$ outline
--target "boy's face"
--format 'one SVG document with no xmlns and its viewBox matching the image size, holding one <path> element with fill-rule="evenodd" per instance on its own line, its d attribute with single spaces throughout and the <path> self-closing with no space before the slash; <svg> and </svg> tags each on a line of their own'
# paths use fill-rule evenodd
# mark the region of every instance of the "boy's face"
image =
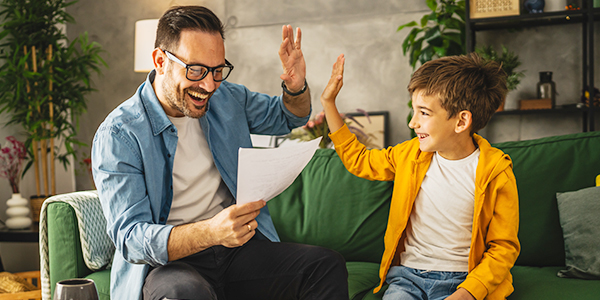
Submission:
<svg viewBox="0 0 600 300">
<path fill-rule="evenodd" d="M 443 157 L 447 159 L 460 159 L 466 157 L 465 152 L 463 139 L 459 138 L 459 134 L 455 130 L 459 121 L 459 114 L 451 118 L 448 118 L 448 111 L 441 107 L 441 102 L 437 97 L 424 95 L 423 91 L 415 91 L 412 100 L 412 105 L 414 113 L 409 125 L 416 133 L 420 144 L 420 150 L 426 152 L 437 152 Z"/>
</svg>

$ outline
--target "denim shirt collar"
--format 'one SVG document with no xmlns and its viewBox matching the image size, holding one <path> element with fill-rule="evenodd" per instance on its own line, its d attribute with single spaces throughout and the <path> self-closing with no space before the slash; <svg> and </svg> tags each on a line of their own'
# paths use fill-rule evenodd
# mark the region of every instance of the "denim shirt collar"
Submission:
<svg viewBox="0 0 600 300">
<path fill-rule="evenodd" d="M 167 116 L 160 102 L 157 97 L 152 84 L 153 84 L 156 75 L 156 71 L 152 70 L 148 75 L 146 80 L 142 88 L 141 95 L 142 95 L 141 100 L 144 107 L 147 112 L 149 121 L 150 121 L 152 132 L 154 136 L 160 135 L 163 131 L 172 126 L 172 123 Z"/>
</svg>

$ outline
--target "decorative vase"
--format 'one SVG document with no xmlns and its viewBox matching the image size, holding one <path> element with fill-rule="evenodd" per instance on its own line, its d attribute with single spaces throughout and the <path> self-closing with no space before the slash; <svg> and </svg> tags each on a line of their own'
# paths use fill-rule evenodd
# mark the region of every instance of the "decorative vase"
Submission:
<svg viewBox="0 0 600 300">
<path fill-rule="evenodd" d="M 545 1 L 543 0 L 526 0 L 524 4 L 525 7 L 529 13 L 543 13 L 545 4 Z"/>
<path fill-rule="evenodd" d="M 24 229 L 30 227 L 32 223 L 30 216 L 30 211 L 27 199 L 23 198 L 19 193 L 13 193 L 12 198 L 7 201 L 7 207 L 6 214 L 8 218 L 6 221 L 6 226 L 10 229 Z"/>
<path fill-rule="evenodd" d="M 98 300 L 99 298 L 96 287 L 94 281 L 90 279 L 80 278 L 70 279 L 64 280 L 57 282 L 54 293 L 53 300 L 69 300 L 73 299 L 82 300 Z"/>
</svg>

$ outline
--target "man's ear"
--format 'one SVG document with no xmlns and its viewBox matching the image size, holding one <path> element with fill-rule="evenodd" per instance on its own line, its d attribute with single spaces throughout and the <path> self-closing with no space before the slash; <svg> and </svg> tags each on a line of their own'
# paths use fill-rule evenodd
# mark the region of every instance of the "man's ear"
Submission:
<svg viewBox="0 0 600 300">
<path fill-rule="evenodd" d="M 472 113 L 469 111 L 465 110 L 458 112 L 457 124 L 456 122 L 455 131 L 456 133 L 460 133 L 466 131 L 470 131 L 472 123 Z"/>
<path fill-rule="evenodd" d="M 166 56 L 162 50 L 158 48 L 155 48 L 152 53 L 152 56 L 155 69 L 158 75 L 163 75 L 165 71 L 166 67 L 166 60 L 167 60 Z"/>
</svg>

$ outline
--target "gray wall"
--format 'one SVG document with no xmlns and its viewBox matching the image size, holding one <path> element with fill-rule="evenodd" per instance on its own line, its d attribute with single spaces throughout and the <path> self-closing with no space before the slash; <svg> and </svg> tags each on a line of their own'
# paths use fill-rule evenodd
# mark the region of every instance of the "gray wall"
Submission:
<svg viewBox="0 0 600 300">
<path fill-rule="evenodd" d="M 110 67 L 93 80 L 98 91 L 89 96 L 88 111 L 81 119 L 79 138 L 89 145 L 98 126 L 109 112 L 133 94 L 147 74 L 133 73 L 133 58 L 134 24 L 136 20 L 157 18 L 173 4 L 194 4 L 205 5 L 213 9 L 227 25 L 226 40 L 226 56 L 236 67 L 229 80 L 246 85 L 252 90 L 273 94 L 281 94 L 280 81 L 281 67 L 277 53 L 281 38 L 281 26 L 288 23 L 303 30 L 302 45 L 307 64 L 307 77 L 312 90 L 314 115 L 321 110 L 319 97 L 327 81 L 336 57 L 343 52 L 346 56 L 345 86 L 337 99 L 342 112 L 351 112 L 358 108 L 373 111 L 386 110 L 390 112 L 390 138 L 392 145 L 409 139 L 409 131 L 406 124 L 408 94 L 405 89 L 412 71 L 402 53 L 401 44 L 408 31 L 396 32 L 397 26 L 418 19 L 428 11 L 424 0 L 310 0 L 302 1 L 248 0 L 172 1 L 107 0 L 101 1 L 81 0 L 67 9 L 77 23 L 68 26 L 68 34 L 71 39 L 85 31 L 106 50 L 104 57 Z M 500 31 L 477 33 L 478 44 L 505 45 L 520 55 L 527 76 L 518 89 L 510 94 L 507 101 L 507 108 L 516 108 L 518 99 L 533 98 L 539 71 L 553 71 L 558 93 L 558 104 L 576 103 L 581 91 L 581 31 L 579 25 L 532 28 L 517 32 Z M 488 127 L 480 132 L 492 142 L 531 139 L 546 136 L 581 132 L 581 120 L 579 115 L 551 115 L 495 116 Z M 92 187 L 86 173 L 77 175 L 77 190 L 84 190 Z M 8 267 L 14 271 L 38 268 L 35 261 Z M 9 199 L 8 183 L 0 182 L 0 199 Z M 21 249 L 5 251 L 0 248 L 5 256 L 20 256 Z M 1 140 L 17 130 L 0 128 Z M 600 65 L 600 43 L 596 42 L 596 66 Z M 596 85 L 600 87 L 600 70 L 596 67 Z M 596 40 L 600 41 L 600 24 L 596 24 Z M 89 153 L 89 148 L 82 148 L 83 152 Z"/>
</svg>

